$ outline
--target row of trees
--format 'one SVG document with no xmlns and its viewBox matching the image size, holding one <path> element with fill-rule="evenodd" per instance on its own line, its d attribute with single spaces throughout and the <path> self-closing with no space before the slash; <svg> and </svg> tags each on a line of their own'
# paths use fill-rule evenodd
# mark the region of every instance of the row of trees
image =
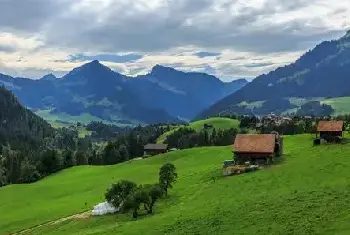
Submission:
<svg viewBox="0 0 350 235">
<path fill-rule="evenodd" d="M 156 202 L 163 196 L 168 194 L 168 189 L 171 188 L 176 181 L 178 177 L 175 166 L 171 163 L 166 163 L 160 168 L 159 175 L 159 182 L 155 184 L 138 185 L 132 181 L 126 180 L 122 180 L 117 183 L 112 185 L 107 191 L 105 195 L 106 200 L 116 208 L 119 208 L 121 212 L 126 213 L 132 210 L 133 218 L 138 218 L 140 208 L 143 204 L 144 209 L 148 214 L 152 214 Z"/>
<path fill-rule="evenodd" d="M 239 133 L 247 133 L 243 130 L 239 132 L 237 129 L 233 128 L 225 130 L 220 129 L 216 130 L 215 128 L 209 129 L 205 129 L 199 132 L 187 127 L 182 127 L 175 131 L 171 135 L 170 134 L 164 142 L 169 145 L 170 148 L 174 148 L 183 149 L 195 147 L 206 146 L 223 146 L 230 145 L 235 137 Z"/>
</svg>

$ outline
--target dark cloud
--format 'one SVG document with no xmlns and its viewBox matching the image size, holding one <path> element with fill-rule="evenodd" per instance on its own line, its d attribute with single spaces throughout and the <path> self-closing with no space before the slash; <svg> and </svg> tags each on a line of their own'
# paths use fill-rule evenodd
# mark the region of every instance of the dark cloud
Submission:
<svg viewBox="0 0 350 235">
<path fill-rule="evenodd" d="M 196 55 L 196 56 L 200 58 L 211 57 L 215 57 L 220 55 L 222 53 L 208 52 L 199 52 L 194 54 Z"/>
<path fill-rule="evenodd" d="M 235 50 L 253 51 L 261 53 L 299 50 L 306 49 L 309 45 L 324 38 L 335 34 L 339 32 L 321 30 L 312 26 L 307 25 L 304 20 L 295 19 L 285 23 L 262 26 L 258 28 L 251 27 L 253 24 L 276 13 L 281 13 L 303 8 L 312 4 L 318 0 L 305 1 L 301 0 L 284 1 L 280 0 L 266 1 L 265 5 L 260 8 L 246 7 L 241 9 L 237 15 L 233 15 L 229 11 L 223 12 L 221 16 L 215 15 L 213 9 L 217 1 L 211 0 L 169 0 L 166 4 L 152 11 L 141 10 L 136 1 L 127 1 L 116 4 L 112 2 L 103 12 L 103 21 L 94 21 L 96 15 L 92 12 L 84 12 L 77 14 L 68 14 L 57 19 L 49 30 L 47 36 L 48 43 L 71 47 L 78 47 L 82 50 L 96 50 L 108 52 L 119 52 L 136 51 L 147 52 L 162 51 L 172 48 L 191 45 L 207 48 L 231 48 Z M 227 9 L 233 8 L 236 1 L 226 1 Z M 222 16 L 223 22 L 217 19 Z M 319 30 L 323 33 L 314 33 Z M 304 42 L 310 42 L 307 46 Z"/>
<path fill-rule="evenodd" d="M 86 51 L 98 53 L 111 54 L 122 52 L 150 52 L 163 51 L 182 46 L 192 46 L 206 48 L 210 50 L 231 49 L 241 51 L 251 51 L 259 53 L 305 50 L 319 41 L 339 35 L 339 31 L 328 30 L 326 26 L 313 26 L 318 24 L 306 24 L 306 20 L 296 19 L 287 22 L 258 24 L 276 14 L 283 14 L 317 4 L 321 0 L 289 0 L 267 0 L 262 7 L 239 7 L 236 14 L 232 14 L 231 10 L 236 7 L 238 0 L 175 0 L 159 1 L 163 4 L 153 9 L 147 6 L 147 1 L 133 0 L 115 0 L 103 7 L 101 3 L 92 1 L 85 1 L 96 4 L 84 9 L 80 4 L 84 0 L 28 0 L 24 1 L 16 0 L 0 0 L 0 30 L 7 30 L 38 34 L 43 38 L 46 47 L 73 48 L 82 52 Z M 312 20 L 321 22 L 317 17 Z M 200 57 L 206 54 L 196 54 Z"/>
<path fill-rule="evenodd" d="M 138 60 L 142 58 L 144 56 L 137 54 L 127 54 L 123 55 L 107 54 L 100 54 L 91 56 L 80 54 L 74 54 L 76 55 L 71 55 L 69 61 L 73 62 L 91 60 L 95 60 L 112 62 L 116 63 L 120 63 L 133 62 Z"/>
<path fill-rule="evenodd" d="M 36 33 L 49 23 L 56 17 L 61 14 L 72 5 L 74 1 L 64 0 L 24 0 L 26 1 L 18 0 L 0 0 L 0 30 L 24 33 Z"/>
</svg>

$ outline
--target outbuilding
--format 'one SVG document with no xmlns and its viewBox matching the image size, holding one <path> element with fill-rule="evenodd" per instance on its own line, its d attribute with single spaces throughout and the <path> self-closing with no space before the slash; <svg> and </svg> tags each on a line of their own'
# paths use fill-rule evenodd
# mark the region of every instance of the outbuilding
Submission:
<svg viewBox="0 0 350 235">
<path fill-rule="evenodd" d="M 159 154 L 166 153 L 168 149 L 168 145 L 166 144 L 148 144 L 144 146 L 144 156 L 153 156 Z"/>
<path fill-rule="evenodd" d="M 236 164 L 240 165 L 246 162 L 250 162 L 253 164 L 269 164 L 274 162 L 276 156 L 282 155 L 283 149 L 283 140 L 281 136 L 277 133 L 271 134 L 238 134 L 235 139 L 233 147 L 234 157 Z"/>
<path fill-rule="evenodd" d="M 343 136 L 343 121 L 319 121 L 317 128 L 316 139 L 323 139 L 327 141 L 328 142 L 337 142 L 341 140 Z"/>
</svg>

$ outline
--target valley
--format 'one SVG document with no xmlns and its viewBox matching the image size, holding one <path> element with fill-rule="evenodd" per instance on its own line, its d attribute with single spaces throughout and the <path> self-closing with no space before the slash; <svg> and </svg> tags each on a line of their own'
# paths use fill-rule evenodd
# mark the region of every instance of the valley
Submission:
<svg viewBox="0 0 350 235">
<path fill-rule="evenodd" d="M 0 235 L 115 235 L 164 235 L 260 234 L 267 235 L 350 234 L 350 156 L 350 54 L 349 5 L 335 1 L 192 1 L 188 0 L 160 1 L 123 1 L 87 0 L 65 1 L 41 0 L 23 1 L 21 9 L 12 1 L 0 2 Z"/>
</svg>

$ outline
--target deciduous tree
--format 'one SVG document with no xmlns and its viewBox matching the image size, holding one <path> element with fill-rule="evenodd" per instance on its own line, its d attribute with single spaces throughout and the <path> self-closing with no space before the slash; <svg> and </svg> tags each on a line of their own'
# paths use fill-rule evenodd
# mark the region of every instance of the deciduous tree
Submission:
<svg viewBox="0 0 350 235">
<path fill-rule="evenodd" d="M 171 163 L 166 163 L 160 168 L 159 177 L 159 184 L 164 191 L 166 196 L 168 192 L 168 188 L 172 188 L 173 187 L 173 183 L 176 182 L 178 176 L 176 171 L 176 167 Z"/>
<path fill-rule="evenodd" d="M 118 208 L 124 203 L 129 196 L 137 187 L 137 186 L 134 182 L 126 180 L 122 180 L 117 183 L 112 185 L 107 191 L 105 194 L 105 199 L 115 207 Z"/>
</svg>

